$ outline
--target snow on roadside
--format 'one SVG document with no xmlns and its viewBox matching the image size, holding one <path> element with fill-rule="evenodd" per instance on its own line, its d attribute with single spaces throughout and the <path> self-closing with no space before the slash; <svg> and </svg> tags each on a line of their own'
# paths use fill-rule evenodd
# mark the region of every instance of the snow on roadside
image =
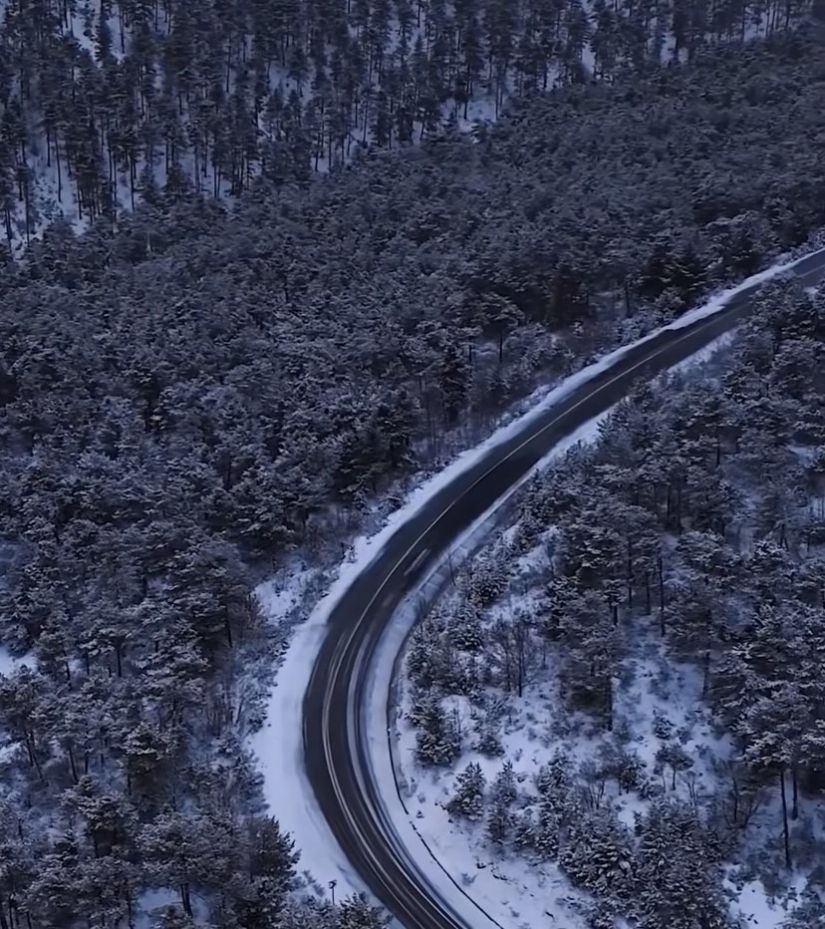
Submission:
<svg viewBox="0 0 825 929">
<path fill-rule="evenodd" d="M 304 623 L 297 625 L 267 705 L 267 724 L 250 739 L 264 779 L 265 800 L 283 828 L 295 836 L 302 854 L 301 870 L 324 882 L 338 880 L 337 895 L 363 890 L 363 885 L 348 863 L 318 809 L 303 768 L 302 703 L 315 658 L 325 634 L 328 616 L 353 581 L 380 553 L 395 531 L 418 511 L 436 493 L 483 457 L 488 451 L 512 437 L 556 403 L 612 366 L 636 346 L 646 343 L 664 331 L 676 330 L 721 311 L 729 299 L 745 289 L 788 272 L 808 255 L 778 264 L 720 293 L 680 319 L 610 353 L 571 376 L 543 396 L 528 411 L 495 431 L 486 440 L 458 455 L 452 463 L 410 493 L 405 503 L 389 517 L 384 527 L 376 535 L 356 539 L 346 560 L 339 566 L 336 579 Z M 601 417 L 578 430 L 535 466 L 532 473 L 572 444 L 592 436 Z M 283 603 L 274 603 L 263 585 L 257 591 L 272 622 L 284 620 Z M 469 545 L 486 524 L 493 510 L 487 512 L 462 538 L 456 548 Z M 382 646 L 383 659 L 374 679 L 386 680 L 387 694 L 390 682 L 383 674 L 394 662 Z M 375 762 L 382 766 L 382 783 L 388 786 L 393 767 L 386 769 L 386 758 Z M 404 625 L 403 618 L 391 627 L 395 634 Z M 299 602 L 290 594 L 286 599 L 293 608 Z M 294 582 L 299 586 L 307 583 L 305 578 Z M 400 650 L 403 637 L 395 642 Z"/>
<path fill-rule="evenodd" d="M 420 586 L 404 600 L 378 645 L 365 711 L 365 730 L 369 744 L 370 760 L 383 804 L 402 846 L 409 850 L 420 870 L 456 912 L 462 915 L 466 924 L 533 929 L 546 925 L 578 926 L 564 898 L 576 894 L 557 869 L 549 865 L 534 869 L 529 881 L 524 861 L 480 863 L 463 833 L 428 826 L 420 806 L 413 816 L 405 801 L 402 786 L 396 780 L 404 748 L 398 742 L 398 718 L 394 719 L 388 739 L 388 701 L 396 671 L 396 661 L 416 620 L 419 600 L 432 600 L 456 560 L 464 560 L 489 532 L 494 515 L 531 476 L 573 446 L 596 438 L 600 423 L 609 415 L 608 411 L 588 422 L 559 443 L 502 498 L 477 519 L 432 569 Z M 563 917 L 566 922 L 558 924 L 557 917 Z"/>
<path fill-rule="evenodd" d="M 479 447 L 461 455 L 452 465 L 413 492 L 404 506 L 391 516 L 383 529 L 372 537 L 360 537 L 355 542 L 348 559 L 339 566 L 337 577 L 305 622 L 296 627 L 267 705 L 267 724 L 251 738 L 251 747 L 257 758 L 264 780 L 264 796 L 271 812 L 277 817 L 282 828 L 296 837 L 301 854 L 299 869 L 309 881 L 318 881 L 314 888 L 323 893 L 329 881 L 337 881 L 336 894 L 339 898 L 348 893 L 365 891 L 365 887 L 349 864 L 318 808 L 303 766 L 302 701 L 308 685 L 315 657 L 322 643 L 330 613 L 354 580 L 375 558 L 398 527 L 412 516 L 445 483 L 469 466 L 504 433 L 507 437 L 514 431 L 511 424 L 498 431 Z M 255 590 L 270 622 L 284 621 L 286 609 L 300 602 L 298 588 L 307 584 L 299 571 L 280 593 L 270 580 Z M 518 487 L 547 460 L 595 432 L 604 414 L 577 431 L 561 443 L 520 482 Z M 390 679 L 382 674 L 386 669 L 391 677 L 394 655 L 400 650 L 401 640 L 386 653 L 382 642 L 381 653 L 387 660 L 377 659 L 373 687 L 379 678 L 386 682 L 382 713 L 386 721 L 386 699 Z M 472 526 L 458 544 L 465 544 L 478 536 L 492 512 L 501 505 L 501 500 Z M 401 620 L 390 627 L 395 632 L 404 625 Z"/>
<path fill-rule="evenodd" d="M 317 806 L 303 766 L 303 738 L 302 705 L 315 657 L 324 638 L 329 612 L 354 578 L 353 563 L 345 562 L 339 569 L 338 579 L 315 607 L 307 620 L 296 628 L 268 701 L 266 716 L 268 722 L 249 740 L 264 779 L 263 792 L 270 811 L 277 818 L 282 829 L 292 834 L 300 852 L 299 871 L 317 892 L 324 895 L 329 881 L 336 880 L 338 898 L 365 889 L 348 863 Z M 268 620 L 274 624 L 289 622 L 289 613 L 299 606 L 314 577 L 309 569 L 302 568 L 283 579 L 270 580 L 260 585 L 255 593 Z"/>
<path fill-rule="evenodd" d="M 764 283 L 792 271 L 798 265 L 803 261 L 816 255 L 825 255 L 825 248 L 819 248 L 801 256 L 788 260 L 781 261 L 751 276 L 739 284 L 725 289 L 714 295 L 704 304 L 681 316 L 665 329 L 679 329 L 719 312 L 731 298 L 753 286 Z M 646 341 L 650 336 L 640 339 L 640 343 Z"/>
<path fill-rule="evenodd" d="M 708 362 L 715 355 L 732 344 L 736 336 L 736 329 L 722 335 L 712 341 L 702 349 L 668 369 L 667 376 L 677 373 L 683 373 Z"/>
<path fill-rule="evenodd" d="M 430 482 L 423 484 L 413 493 L 426 499 L 457 475 L 472 466 L 485 452 L 510 438 L 525 428 L 527 424 L 584 384 L 592 380 L 625 357 L 630 351 L 656 338 L 663 332 L 679 330 L 722 311 L 733 297 L 753 286 L 766 282 L 789 272 L 801 262 L 815 255 L 825 255 L 825 248 L 820 248 L 790 260 L 785 259 L 733 286 L 729 287 L 710 297 L 708 301 L 665 326 L 660 327 L 626 345 L 616 349 L 570 376 L 554 388 L 546 392 L 540 389 L 532 394 L 537 400 L 525 413 L 498 429 L 487 439 L 478 445 L 462 453 Z M 674 368 L 679 369 L 701 361 L 723 346 L 731 334 L 724 334 Z"/>
</svg>

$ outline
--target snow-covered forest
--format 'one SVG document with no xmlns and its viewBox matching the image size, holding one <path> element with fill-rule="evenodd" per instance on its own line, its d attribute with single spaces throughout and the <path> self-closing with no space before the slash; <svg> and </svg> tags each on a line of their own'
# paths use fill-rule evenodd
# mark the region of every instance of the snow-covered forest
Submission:
<svg viewBox="0 0 825 929">
<path fill-rule="evenodd" d="M 217 198 L 236 197 L 262 175 L 274 185 L 307 181 L 313 172 L 338 167 L 365 149 L 402 147 L 444 128 L 497 114 L 507 98 L 529 96 L 555 85 L 648 70 L 654 62 L 692 59 L 711 43 L 740 44 L 753 36 L 777 34 L 793 26 L 810 12 L 810 0 L 548 0 L 213 0 L 194 7 L 187 0 L 8 0 L 0 6 L 0 199 L 7 245 L 23 244 L 46 223 L 62 216 L 75 223 L 116 222 L 118 212 L 163 189 L 173 193 L 190 187 Z"/>
<path fill-rule="evenodd" d="M 200 4 L 197 18 L 186 3 L 74 5 L 9 0 L 0 29 L 0 179 L 9 242 L 40 225 L 46 186 L 57 182 L 92 224 L 81 238 L 67 222 L 54 222 L 20 259 L 3 250 L 0 280 L 0 659 L 0 929 L 241 929 L 375 926 L 382 917 L 361 901 L 301 903 L 300 834 L 286 838 L 262 803 L 260 776 L 246 738 L 262 724 L 264 698 L 289 630 L 269 620 L 251 591 L 285 562 L 330 565 L 379 499 L 483 433 L 500 413 L 539 384 L 557 380 L 590 357 L 676 316 L 720 282 L 739 279 L 779 253 L 798 247 L 825 225 L 825 75 L 822 40 L 806 5 L 718 3 L 593 5 L 571 47 L 569 3 L 362 3 Z M 490 95 L 510 98 L 512 111 L 491 126 L 463 133 L 464 106 Z M 363 152 L 338 171 L 314 171 L 335 164 L 340 118 Z M 809 769 L 795 759 L 782 780 L 805 799 Z M 692 502 L 673 484 L 670 520 L 687 519 Z M 796 864 L 803 846 L 795 824 L 789 853 Z M 410 16 L 407 53 L 401 21 Z"/>
<path fill-rule="evenodd" d="M 478 867 L 497 869 L 500 880 L 518 883 L 509 892 L 516 924 L 532 925 L 544 909 L 589 929 L 612 926 L 618 917 L 644 929 L 817 927 L 825 920 L 822 864 L 825 859 L 825 408 L 825 297 L 782 284 L 766 286 L 751 319 L 711 364 L 672 375 L 664 385 L 639 390 L 608 418 L 595 444 L 578 448 L 532 481 L 516 508 L 513 525 L 460 572 L 448 597 L 415 629 L 406 653 L 407 686 L 400 721 L 406 789 L 420 831 L 438 847 L 465 840 Z"/>
</svg>

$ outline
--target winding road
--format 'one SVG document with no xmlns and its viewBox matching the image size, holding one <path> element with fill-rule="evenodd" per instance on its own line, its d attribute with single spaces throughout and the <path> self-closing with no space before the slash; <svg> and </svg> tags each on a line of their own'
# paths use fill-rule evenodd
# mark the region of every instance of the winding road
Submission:
<svg viewBox="0 0 825 929">
<path fill-rule="evenodd" d="M 620 400 L 637 383 L 649 379 L 693 354 L 737 324 L 747 313 L 760 283 L 732 295 L 722 310 L 683 328 L 663 330 L 640 345 L 630 347 L 616 362 L 530 421 L 522 431 L 492 448 L 483 458 L 444 487 L 395 532 L 378 556 L 355 580 L 332 611 L 325 639 L 316 660 L 304 701 L 304 749 L 307 774 L 323 814 L 345 854 L 366 885 L 406 929 L 470 929 L 470 925 L 428 881 L 414 859 L 426 851 L 406 848 L 396 833 L 383 806 L 368 758 L 362 711 L 373 658 L 382 633 L 400 602 L 437 558 L 561 440 Z M 825 279 L 825 248 L 800 260 L 787 272 L 808 286 Z"/>
</svg>

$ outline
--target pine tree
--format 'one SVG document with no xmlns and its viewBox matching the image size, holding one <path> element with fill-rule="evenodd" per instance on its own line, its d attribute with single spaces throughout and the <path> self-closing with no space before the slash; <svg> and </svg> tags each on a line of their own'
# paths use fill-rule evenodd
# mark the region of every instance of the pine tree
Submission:
<svg viewBox="0 0 825 929">
<path fill-rule="evenodd" d="M 559 863 L 575 882 L 601 895 L 626 896 L 633 885 L 630 879 L 633 854 L 631 841 L 627 831 L 608 806 L 587 813 L 569 825 L 567 834 L 559 855 Z"/>
<path fill-rule="evenodd" d="M 464 406 L 468 395 L 470 374 L 464 354 L 459 352 L 458 348 L 452 344 L 448 344 L 445 349 L 439 364 L 437 373 L 438 383 L 441 394 L 445 423 L 450 424 L 455 422 Z"/>
<path fill-rule="evenodd" d="M 485 780 L 480 767 L 477 763 L 471 762 L 456 778 L 455 793 L 447 805 L 447 810 L 453 815 L 462 816 L 472 820 L 481 819 L 484 803 Z"/>
<path fill-rule="evenodd" d="M 451 640 L 456 648 L 462 651 L 477 653 L 482 649 L 485 639 L 479 611 L 471 602 L 464 602 L 456 610 L 449 623 L 449 633 Z"/>
<path fill-rule="evenodd" d="M 810 927 L 817 927 L 825 924 L 825 905 L 821 899 L 814 891 L 809 889 L 805 894 L 803 900 L 795 907 L 781 924 L 781 929 L 810 929 Z"/>
<path fill-rule="evenodd" d="M 646 925 L 664 929 L 669 926 L 685 929 L 696 926 L 706 926 L 710 929 L 725 929 L 730 925 L 728 907 L 714 872 L 716 864 L 711 846 L 693 809 L 685 805 L 657 801 L 636 827 L 640 837 L 633 864 L 636 881 L 637 907 Z"/>
<path fill-rule="evenodd" d="M 445 712 L 437 698 L 431 696 L 424 699 L 419 716 L 416 740 L 416 750 L 419 761 L 427 765 L 448 765 L 460 752 L 460 735 L 455 725 Z"/>
<path fill-rule="evenodd" d="M 517 798 L 517 787 L 514 769 L 511 760 L 506 760 L 496 777 L 491 787 L 491 795 L 495 800 L 499 800 L 506 804 L 511 804 Z"/>
<path fill-rule="evenodd" d="M 346 898 L 338 908 L 334 922 L 335 929 L 384 929 L 388 922 L 388 918 L 380 908 L 370 905 L 363 894 Z"/>
<path fill-rule="evenodd" d="M 488 840 L 495 846 L 500 847 L 508 843 L 511 837 L 515 824 L 515 818 L 508 802 L 500 797 L 494 797 L 486 818 L 486 832 Z"/>
</svg>

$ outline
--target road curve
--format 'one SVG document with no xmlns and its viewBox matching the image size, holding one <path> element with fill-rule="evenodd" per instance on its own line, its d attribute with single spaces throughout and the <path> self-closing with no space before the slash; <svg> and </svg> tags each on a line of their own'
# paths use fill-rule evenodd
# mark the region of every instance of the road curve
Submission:
<svg viewBox="0 0 825 929">
<path fill-rule="evenodd" d="M 665 330 L 641 345 L 631 348 L 611 366 L 526 424 L 524 430 L 491 449 L 483 458 L 440 490 L 391 537 L 383 549 L 346 591 L 330 615 L 327 633 L 314 666 L 303 704 L 303 732 L 306 772 L 321 809 L 338 842 L 366 885 L 406 929 L 471 929 L 417 868 L 412 851 L 404 847 L 384 812 L 368 760 L 361 719 L 371 660 L 383 631 L 398 604 L 435 559 L 559 441 L 627 395 L 633 384 L 647 380 L 691 355 L 737 324 L 747 313 L 759 283 L 732 296 L 722 311 L 681 329 Z M 825 279 L 825 249 L 801 259 L 789 273 L 808 286 Z"/>
</svg>

